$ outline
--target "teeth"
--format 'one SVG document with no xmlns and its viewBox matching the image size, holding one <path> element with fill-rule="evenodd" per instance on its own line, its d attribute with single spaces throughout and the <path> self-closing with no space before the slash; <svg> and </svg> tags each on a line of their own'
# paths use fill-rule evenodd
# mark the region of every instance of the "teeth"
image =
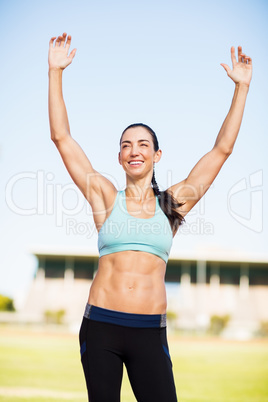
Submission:
<svg viewBox="0 0 268 402">
<path fill-rule="evenodd" d="M 139 165 L 143 163 L 144 162 L 131 162 L 128 164 L 135 165 Z"/>
</svg>

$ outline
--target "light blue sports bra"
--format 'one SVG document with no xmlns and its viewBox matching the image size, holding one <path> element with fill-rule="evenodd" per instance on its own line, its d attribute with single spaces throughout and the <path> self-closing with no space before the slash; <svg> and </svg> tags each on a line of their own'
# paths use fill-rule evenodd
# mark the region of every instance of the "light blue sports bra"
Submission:
<svg viewBox="0 0 268 402">
<path fill-rule="evenodd" d="M 98 245 L 100 257 L 106 255 L 127 250 L 144 251 L 158 256 L 167 262 L 172 244 L 173 238 L 173 234 L 168 219 L 160 207 L 158 198 L 156 196 L 156 207 L 154 216 L 148 219 L 136 218 L 128 213 L 126 203 L 126 199 L 125 190 L 118 192 L 116 198 L 113 210 L 100 229 L 98 237 Z"/>
</svg>

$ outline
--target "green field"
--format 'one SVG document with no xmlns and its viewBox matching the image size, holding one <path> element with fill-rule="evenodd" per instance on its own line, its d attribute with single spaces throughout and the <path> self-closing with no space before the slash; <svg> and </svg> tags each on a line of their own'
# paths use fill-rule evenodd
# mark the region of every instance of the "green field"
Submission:
<svg viewBox="0 0 268 402">
<path fill-rule="evenodd" d="M 176 386 L 180 402 L 210 401 L 253 402 L 261 402 L 268 401 L 268 341 L 231 342 L 209 339 L 188 339 L 170 336 L 169 340 L 170 350 L 172 357 Z M 0 401 L 14 402 L 25 401 L 33 402 L 38 401 L 87 401 L 87 397 L 82 369 L 80 362 L 78 340 L 77 336 L 49 332 L 0 327 Z M 126 376 L 124 375 L 122 391 L 122 402 L 131 402 L 135 400 Z"/>
</svg>

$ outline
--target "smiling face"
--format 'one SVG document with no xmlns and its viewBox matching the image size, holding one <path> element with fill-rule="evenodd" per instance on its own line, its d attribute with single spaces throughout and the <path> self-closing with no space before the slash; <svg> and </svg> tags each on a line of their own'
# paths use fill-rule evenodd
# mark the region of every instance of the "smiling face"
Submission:
<svg viewBox="0 0 268 402">
<path fill-rule="evenodd" d="M 155 151 L 154 146 L 153 138 L 149 131 L 146 128 L 139 126 L 127 129 L 124 133 L 121 140 L 119 156 L 119 162 L 122 166 L 125 171 L 129 176 L 138 178 L 144 176 L 148 174 L 152 174 L 153 169 L 153 165 L 159 161 L 161 157 L 161 150 Z"/>
</svg>

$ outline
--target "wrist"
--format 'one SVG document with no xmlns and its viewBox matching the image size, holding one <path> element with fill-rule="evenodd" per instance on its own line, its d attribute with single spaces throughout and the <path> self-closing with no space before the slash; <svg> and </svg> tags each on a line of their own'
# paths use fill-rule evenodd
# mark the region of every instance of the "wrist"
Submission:
<svg viewBox="0 0 268 402">
<path fill-rule="evenodd" d="M 51 74 L 56 74 L 54 73 L 58 74 L 62 74 L 63 70 L 62 68 L 58 67 L 49 67 L 48 73 Z"/>
<path fill-rule="evenodd" d="M 249 84 L 247 83 L 241 82 L 239 82 L 235 84 L 236 88 L 237 89 L 245 91 L 248 91 L 249 89 Z"/>
</svg>

